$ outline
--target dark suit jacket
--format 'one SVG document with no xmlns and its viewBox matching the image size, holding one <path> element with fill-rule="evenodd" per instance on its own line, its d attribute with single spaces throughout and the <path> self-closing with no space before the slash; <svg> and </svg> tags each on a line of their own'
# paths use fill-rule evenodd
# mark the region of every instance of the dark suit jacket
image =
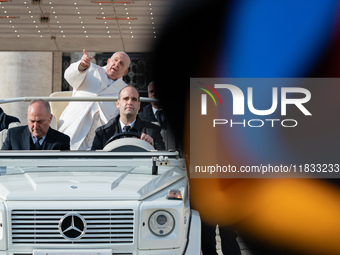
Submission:
<svg viewBox="0 0 340 255">
<path fill-rule="evenodd" d="M 1 107 L 0 109 L 0 131 L 4 129 L 8 129 L 8 125 L 13 122 L 20 122 L 19 119 L 13 116 L 7 115 L 2 109 Z"/>
<path fill-rule="evenodd" d="M 142 111 L 137 114 L 145 121 L 151 122 L 155 122 L 159 123 L 153 111 L 152 106 L 153 105 L 149 104 L 145 106 Z M 166 118 L 166 116 L 164 116 L 165 118 L 163 125 L 161 128 L 162 129 L 167 129 Z M 164 111 L 163 109 L 163 114 L 165 114 Z"/>
<path fill-rule="evenodd" d="M 21 126 L 15 127 L 8 129 L 7 136 L 2 146 L 1 150 L 29 150 L 34 149 L 34 146 L 28 126 Z M 70 137 L 56 130 L 49 128 L 48 132 L 42 145 L 42 150 L 70 150 Z"/>
<path fill-rule="evenodd" d="M 145 121 L 152 122 L 158 122 L 158 121 L 155 116 L 153 112 L 151 104 L 149 104 L 145 106 L 142 111 L 137 114 Z"/>
<path fill-rule="evenodd" d="M 99 150 L 103 149 L 107 141 L 113 136 L 117 134 L 122 132 L 119 121 L 120 116 L 119 115 L 115 118 L 112 118 L 107 124 L 96 129 L 95 136 L 91 149 L 92 150 Z M 160 133 L 160 127 L 156 125 L 149 122 L 144 121 L 137 116 L 136 121 L 133 127 L 130 131 L 140 134 L 144 133 L 152 137 L 154 141 L 154 148 L 157 150 L 164 150 L 165 146 L 164 142 Z"/>
</svg>

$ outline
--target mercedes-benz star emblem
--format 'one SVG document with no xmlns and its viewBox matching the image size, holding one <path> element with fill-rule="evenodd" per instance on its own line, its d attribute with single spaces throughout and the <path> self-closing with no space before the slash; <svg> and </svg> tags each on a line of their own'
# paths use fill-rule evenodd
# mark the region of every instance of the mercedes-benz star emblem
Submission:
<svg viewBox="0 0 340 255">
<path fill-rule="evenodd" d="M 59 231 L 62 236 L 66 239 L 74 240 L 79 239 L 85 234 L 87 226 L 86 225 L 85 219 L 80 215 L 76 213 L 68 213 L 61 218 L 59 224 Z"/>
</svg>

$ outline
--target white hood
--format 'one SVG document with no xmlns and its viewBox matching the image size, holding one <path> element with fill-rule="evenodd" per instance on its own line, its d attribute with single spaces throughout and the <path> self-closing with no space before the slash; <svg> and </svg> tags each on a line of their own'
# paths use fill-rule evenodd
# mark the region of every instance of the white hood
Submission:
<svg viewBox="0 0 340 255">
<path fill-rule="evenodd" d="M 58 172 L 54 171 L 48 172 L 44 171 L 34 172 L 28 172 L 19 174 L 0 176 L 0 199 L 7 201 L 30 200 L 77 200 L 141 200 L 172 184 L 185 176 L 183 172 L 177 168 L 167 168 L 163 169 L 159 168 L 159 175 L 152 175 L 150 171 L 131 168 L 126 169 L 120 169 L 114 172 L 105 171 L 101 172 Z"/>
</svg>

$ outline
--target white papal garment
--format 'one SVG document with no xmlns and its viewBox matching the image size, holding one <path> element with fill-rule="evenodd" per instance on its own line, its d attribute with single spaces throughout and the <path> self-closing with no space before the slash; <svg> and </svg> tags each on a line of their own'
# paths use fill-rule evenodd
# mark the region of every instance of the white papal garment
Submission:
<svg viewBox="0 0 340 255">
<path fill-rule="evenodd" d="M 116 116 L 119 112 L 116 106 L 116 102 L 70 102 L 61 115 L 59 121 L 59 126 L 58 130 L 70 136 L 71 140 L 71 150 L 89 150 L 91 147 L 96 128 L 107 123 L 112 118 Z M 95 64 L 91 63 L 90 67 L 83 73 L 78 70 L 78 68 L 80 61 L 73 63 L 66 69 L 64 77 L 73 88 L 73 92 L 72 96 L 78 97 L 99 96 L 117 96 L 120 90 L 127 85 L 121 78 L 115 81 L 108 78 L 105 71 L 105 67 L 101 67 Z"/>
</svg>

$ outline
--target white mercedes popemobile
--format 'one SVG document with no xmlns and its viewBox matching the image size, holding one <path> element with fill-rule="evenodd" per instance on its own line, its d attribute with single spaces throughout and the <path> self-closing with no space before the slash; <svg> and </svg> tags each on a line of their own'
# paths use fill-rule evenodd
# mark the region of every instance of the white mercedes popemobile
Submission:
<svg viewBox="0 0 340 255">
<path fill-rule="evenodd" d="M 153 255 L 200 255 L 200 218 L 198 212 L 190 208 L 188 180 L 185 162 L 178 152 L 153 150 L 140 139 L 126 138 L 113 141 L 102 151 L 0 151 L 0 255 Z"/>
</svg>

